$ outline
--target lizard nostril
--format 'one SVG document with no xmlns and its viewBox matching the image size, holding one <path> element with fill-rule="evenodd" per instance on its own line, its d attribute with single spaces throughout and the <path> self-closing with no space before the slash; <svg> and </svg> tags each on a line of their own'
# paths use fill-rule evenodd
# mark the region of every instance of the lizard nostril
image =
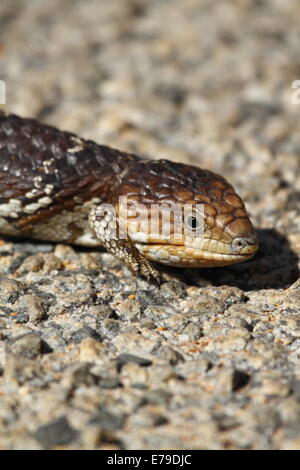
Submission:
<svg viewBox="0 0 300 470">
<path fill-rule="evenodd" d="M 239 252 L 240 250 L 246 246 L 247 246 L 247 242 L 246 239 L 242 238 L 235 238 L 232 242 L 231 246 L 233 251 L 235 252 Z"/>
<path fill-rule="evenodd" d="M 242 252 L 246 254 L 253 253 L 257 250 L 257 237 L 255 233 L 245 237 L 238 237 L 234 238 L 231 244 L 231 248 L 233 253 L 240 253 Z"/>
</svg>

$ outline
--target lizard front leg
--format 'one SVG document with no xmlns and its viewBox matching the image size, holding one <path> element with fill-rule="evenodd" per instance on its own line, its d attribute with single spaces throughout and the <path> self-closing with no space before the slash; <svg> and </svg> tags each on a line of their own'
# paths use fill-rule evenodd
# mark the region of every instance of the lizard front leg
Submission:
<svg viewBox="0 0 300 470">
<path fill-rule="evenodd" d="M 153 281 L 158 284 L 160 284 L 162 280 L 161 275 L 154 265 L 141 254 L 128 237 L 124 238 L 120 238 L 120 232 L 117 219 L 117 216 L 113 206 L 109 204 L 103 204 L 93 209 L 89 215 L 89 223 L 102 245 L 112 254 L 126 264 L 135 275 L 140 275 L 144 277 L 149 281 Z"/>
</svg>

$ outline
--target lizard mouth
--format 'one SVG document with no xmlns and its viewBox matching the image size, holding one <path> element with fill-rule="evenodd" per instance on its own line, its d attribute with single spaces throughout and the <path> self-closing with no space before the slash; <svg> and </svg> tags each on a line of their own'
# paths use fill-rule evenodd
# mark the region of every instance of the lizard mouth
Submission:
<svg viewBox="0 0 300 470">
<path fill-rule="evenodd" d="M 159 244 L 135 243 L 136 248 L 149 260 L 171 266 L 180 267 L 220 267 L 242 262 L 252 257 L 255 253 L 257 248 L 257 244 L 250 247 L 244 247 L 244 252 L 236 253 L 231 252 L 231 246 L 226 244 L 225 248 L 219 252 L 210 250 L 176 245 Z"/>
</svg>

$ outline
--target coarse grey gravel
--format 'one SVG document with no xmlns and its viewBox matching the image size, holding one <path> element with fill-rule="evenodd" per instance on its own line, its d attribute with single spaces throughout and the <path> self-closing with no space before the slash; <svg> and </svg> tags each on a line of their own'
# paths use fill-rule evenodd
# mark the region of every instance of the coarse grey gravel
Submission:
<svg viewBox="0 0 300 470">
<path fill-rule="evenodd" d="M 19 114 L 36 118 L 96 141 L 153 158 L 166 158 L 198 165 L 226 176 L 243 198 L 259 235 L 260 247 L 254 258 L 243 264 L 216 269 L 164 269 L 166 282 L 158 288 L 132 276 L 125 266 L 105 251 L 4 238 L 0 245 L 0 449 L 300 449 L 300 291 L 299 268 L 300 240 L 300 105 L 292 104 L 292 81 L 300 79 L 299 28 L 300 3 L 296 0 L 276 0 L 223 2 L 208 0 L 121 0 L 47 1 L 2 0 L 0 4 L 0 79 L 7 83 L 7 104 L 4 108 Z"/>
</svg>

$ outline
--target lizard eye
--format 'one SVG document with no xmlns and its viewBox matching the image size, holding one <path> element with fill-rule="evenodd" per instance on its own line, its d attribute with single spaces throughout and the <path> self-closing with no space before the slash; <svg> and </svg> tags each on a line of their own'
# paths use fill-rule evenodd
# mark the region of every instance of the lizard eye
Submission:
<svg viewBox="0 0 300 470">
<path fill-rule="evenodd" d="M 196 231 L 200 229 L 201 227 L 201 221 L 199 216 L 191 215 L 189 215 L 186 219 L 186 225 L 189 230 Z"/>
</svg>

